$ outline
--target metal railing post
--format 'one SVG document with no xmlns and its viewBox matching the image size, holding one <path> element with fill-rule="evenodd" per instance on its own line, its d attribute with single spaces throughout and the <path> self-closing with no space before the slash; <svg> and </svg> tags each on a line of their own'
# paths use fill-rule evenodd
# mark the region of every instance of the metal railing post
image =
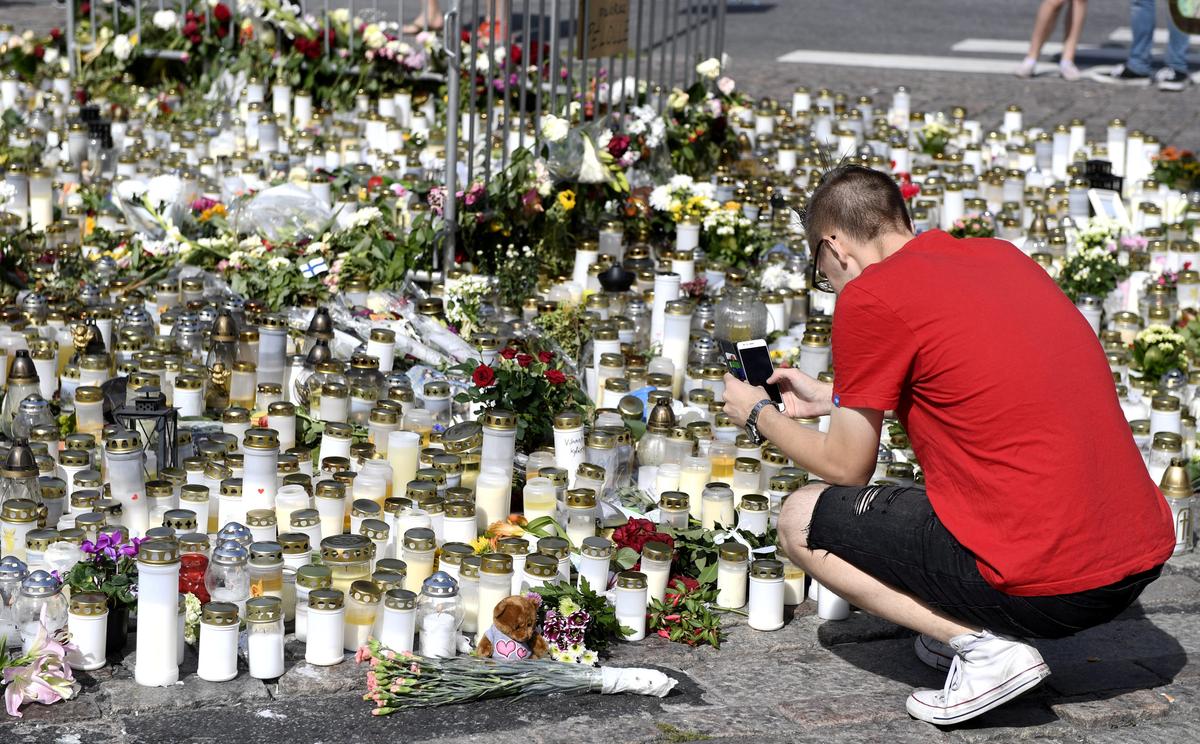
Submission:
<svg viewBox="0 0 1200 744">
<path fill-rule="evenodd" d="M 459 116 L 459 89 L 462 58 L 459 26 L 460 22 L 458 0 L 452 0 L 452 7 L 444 14 L 443 37 L 444 48 L 448 59 L 447 81 L 446 168 L 443 216 L 446 224 L 446 231 L 442 262 L 443 279 L 454 263 L 456 252 L 456 210 Z"/>
</svg>

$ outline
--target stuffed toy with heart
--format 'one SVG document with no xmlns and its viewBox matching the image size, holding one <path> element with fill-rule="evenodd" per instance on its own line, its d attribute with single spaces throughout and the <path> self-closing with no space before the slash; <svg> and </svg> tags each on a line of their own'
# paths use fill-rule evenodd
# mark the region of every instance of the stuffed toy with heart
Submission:
<svg viewBox="0 0 1200 744">
<path fill-rule="evenodd" d="M 537 607 L 534 601 L 524 596 L 509 596 L 500 601 L 495 607 L 493 614 L 493 623 L 484 634 L 476 648 L 476 656 L 504 660 L 520 660 L 541 658 L 547 655 L 548 647 L 545 640 L 536 629 Z"/>
</svg>

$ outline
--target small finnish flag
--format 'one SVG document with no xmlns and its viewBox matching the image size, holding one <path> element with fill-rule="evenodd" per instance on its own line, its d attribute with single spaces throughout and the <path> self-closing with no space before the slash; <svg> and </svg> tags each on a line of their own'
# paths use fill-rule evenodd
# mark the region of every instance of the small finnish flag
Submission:
<svg viewBox="0 0 1200 744">
<path fill-rule="evenodd" d="M 301 264 L 300 268 L 302 275 L 307 278 L 312 278 L 328 271 L 329 267 L 324 258 L 319 256 Z"/>
</svg>

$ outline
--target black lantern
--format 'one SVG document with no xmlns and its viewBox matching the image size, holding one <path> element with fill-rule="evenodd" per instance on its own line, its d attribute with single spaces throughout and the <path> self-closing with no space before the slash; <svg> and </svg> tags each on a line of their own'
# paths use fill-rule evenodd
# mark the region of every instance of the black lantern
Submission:
<svg viewBox="0 0 1200 744">
<path fill-rule="evenodd" d="M 156 457 L 157 472 L 161 473 L 163 469 L 178 467 L 177 433 L 178 419 L 177 408 L 167 405 L 165 395 L 157 387 L 148 387 L 141 390 L 132 403 L 121 406 L 114 413 L 115 420 L 127 430 L 141 433 L 147 451 L 152 447 Z"/>
</svg>

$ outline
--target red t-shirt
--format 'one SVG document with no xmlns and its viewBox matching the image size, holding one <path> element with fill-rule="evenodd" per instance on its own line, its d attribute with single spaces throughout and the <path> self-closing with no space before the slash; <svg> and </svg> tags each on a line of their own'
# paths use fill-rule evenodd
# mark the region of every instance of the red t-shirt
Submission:
<svg viewBox="0 0 1200 744">
<path fill-rule="evenodd" d="M 1163 563 L 1173 552 L 1174 532 L 1169 508 L 1143 462 L 1121 410 L 1103 349 L 1086 320 L 1043 269 L 1005 240 L 955 239 L 940 230 L 921 234 L 883 262 L 868 267 L 838 296 L 833 325 L 834 404 L 846 407 L 897 411 L 924 472 L 928 496 L 935 512 L 952 535 L 975 555 L 981 575 L 994 587 L 1009 594 L 1025 596 L 1066 594 L 1104 586 Z"/>
</svg>

